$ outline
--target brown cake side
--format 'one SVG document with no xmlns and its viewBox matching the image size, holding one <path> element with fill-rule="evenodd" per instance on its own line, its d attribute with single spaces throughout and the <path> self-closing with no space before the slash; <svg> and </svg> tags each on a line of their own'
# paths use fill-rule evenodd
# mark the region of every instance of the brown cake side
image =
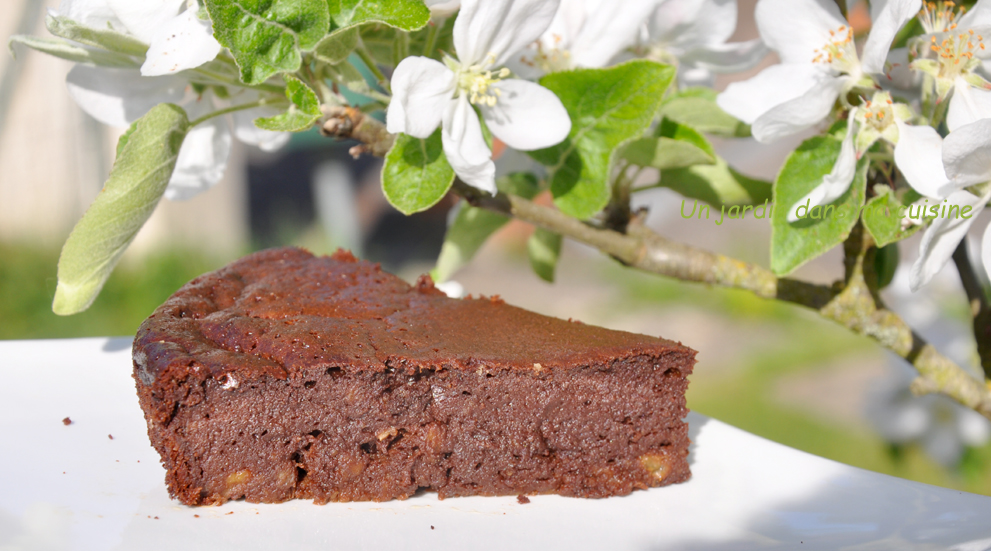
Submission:
<svg viewBox="0 0 991 551">
<path fill-rule="evenodd" d="M 492 299 L 449 299 L 424 279 L 412 286 L 345 252 L 317 258 L 299 248 L 262 251 L 188 283 L 141 325 L 133 346 L 134 374 L 151 441 L 162 457 L 170 493 L 187 505 L 216 504 L 233 499 L 270 503 L 301 497 L 315 502 L 404 499 L 425 488 L 442 496 L 554 493 L 582 497 L 606 497 L 689 479 L 685 392 L 696 352 L 675 342 L 541 316 Z"/>
</svg>

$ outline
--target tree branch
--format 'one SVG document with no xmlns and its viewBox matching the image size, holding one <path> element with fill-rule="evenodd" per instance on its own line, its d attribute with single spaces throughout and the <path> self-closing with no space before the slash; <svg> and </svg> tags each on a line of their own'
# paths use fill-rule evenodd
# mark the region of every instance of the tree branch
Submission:
<svg viewBox="0 0 991 551">
<path fill-rule="evenodd" d="M 952 257 L 957 268 L 967 297 L 970 305 L 974 332 L 978 351 L 985 377 L 991 379 L 991 308 L 982 284 L 969 258 L 966 240 L 961 240 Z"/>
<path fill-rule="evenodd" d="M 494 196 L 456 180 L 452 190 L 472 205 L 513 217 L 594 247 L 625 265 L 648 272 L 687 281 L 747 290 L 760 297 L 788 302 L 809 308 L 856 333 L 870 338 L 909 361 L 921 375 L 912 386 L 917 393 L 942 393 L 991 419 L 991 390 L 923 340 L 896 314 L 886 308 L 867 283 L 867 278 L 874 277 L 872 272 L 864 273 L 865 260 L 872 249 L 868 234 L 858 226 L 844 245 L 848 248 L 845 282 L 828 287 L 788 278 L 779 278 L 765 268 L 669 240 L 647 228 L 637 216 L 632 218 L 624 233 L 587 224 L 550 207 L 542 206 L 517 196 L 500 193 Z M 381 123 L 357 110 L 346 108 L 328 108 L 328 118 L 324 125 L 324 133 L 341 138 L 352 138 L 363 142 L 367 152 L 384 156 L 394 140 Z"/>
</svg>

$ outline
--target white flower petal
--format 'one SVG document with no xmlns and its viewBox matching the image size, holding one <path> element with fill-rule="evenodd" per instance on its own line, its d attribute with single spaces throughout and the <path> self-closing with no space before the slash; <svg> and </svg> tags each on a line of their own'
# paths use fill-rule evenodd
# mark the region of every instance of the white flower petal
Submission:
<svg viewBox="0 0 991 551">
<path fill-rule="evenodd" d="M 196 126 L 188 133 L 180 149 L 175 169 L 165 192 L 165 197 L 170 200 L 186 200 L 208 189 L 220 181 L 224 173 L 231 148 L 231 134 L 226 124 L 221 117 L 216 117 Z M 194 117 L 195 109 L 189 115 Z"/>
<path fill-rule="evenodd" d="M 957 216 L 935 218 L 925 232 L 921 241 L 919 257 L 912 266 L 910 274 L 910 289 L 915 291 L 930 281 L 943 267 L 951 257 L 954 251 L 984 207 L 988 197 L 980 198 L 966 191 L 961 190 L 954 192 L 947 197 L 947 205 L 958 205 L 962 210 L 964 206 L 972 206 L 971 216 L 965 219 Z"/>
<path fill-rule="evenodd" d="M 671 43 L 672 48 L 685 51 L 698 47 L 710 46 L 726 42 L 735 31 L 737 23 L 737 0 L 705 0 L 699 4 L 696 12 L 690 20 L 681 22 L 678 35 Z M 666 4 L 683 3 L 685 0 L 667 0 Z M 689 5 L 698 3 L 693 1 Z"/>
<path fill-rule="evenodd" d="M 816 55 L 815 51 L 831 41 L 830 31 L 836 31 L 839 27 L 847 25 L 833 0 L 762 0 L 756 5 L 755 16 L 760 35 L 770 48 L 778 53 L 783 63 L 812 63 Z"/>
<path fill-rule="evenodd" d="M 688 52 L 680 58 L 680 62 L 684 65 L 703 68 L 707 70 L 723 73 L 730 73 L 744 71 L 753 67 L 763 59 L 770 51 L 759 38 L 750 41 L 709 45 L 692 50 Z"/>
<path fill-rule="evenodd" d="M 541 36 L 550 24 L 558 8 L 559 0 L 464 0 L 454 26 L 454 45 L 460 61 L 465 65 L 484 64 L 488 66 L 503 66 L 509 58 Z"/>
<path fill-rule="evenodd" d="M 715 85 L 715 74 L 710 70 L 700 67 L 683 64 L 678 69 L 677 77 L 680 87 L 704 87 L 713 88 Z"/>
<path fill-rule="evenodd" d="M 927 125 L 912 126 L 896 120 L 899 131 L 899 137 L 894 152 L 895 163 L 911 187 L 924 196 L 942 199 L 956 189 L 951 186 L 944 169 L 942 158 L 943 139 L 933 128 Z"/>
<path fill-rule="evenodd" d="M 525 151 L 543 148 L 558 144 L 566 138 L 571 129 L 571 121 L 563 105 L 554 93 L 536 83 L 515 79 L 507 79 L 494 85 L 501 93 L 496 104 L 492 107 L 482 106 L 481 111 L 488 127 L 494 135 L 514 149 Z"/>
<path fill-rule="evenodd" d="M 962 77 L 958 77 L 954 86 L 954 91 L 947 111 L 946 120 L 947 128 L 952 132 L 962 126 L 983 118 L 991 118 L 991 91 L 977 89 L 968 84 Z"/>
<path fill-rule="evenodd" d="M 883 88 L 897 91 L 899 96 L 903 97 L 916 98 L 920 96 L 919 90 L 922 82 L 922 73 L 911 69 L 909 58 L 909 49 L 906 47 L 890 50 L 886 62 L 888 69 L 884 76 L 877 80 Z"/>
<path fill-rule="evenodd" d="M 593 68 L 604 67 L 623 49 L 633 44 L 639 28 L 645 21 L 656 4 L 656 0 L 623 0 L 622 2 L 610 1 L 601 2 L 595 11 L 589 14 L 577 35 L 570 43 L 571 62 L 577 67 L 589 67 Z M 568 2 L 562 2 L 562 7 Z"/>
<path fill-rule="evenodd" d="M 495 167 L 491 157 L 491 152 L 485 142 L 477 115 L 466 97 L 461 96 L 450 102 L 445 112 L 442 129 L 442 138 L 444 151 L 451 166 L 460 179 L 470 185 L 493 194 L 496 194 L 495 179 Z"/>
<path fill-rule="evenodd" d="M 125 30 L 124 26 L 110 7 L 107 0 L 62 0 L 57 11 L 58 15 L 65 17 L 90 28 L 103 29 L 110 27 L 121 32 Z"/>
<path fill-rule="evenodd" d="M 883 8 L 873 20 L 871 29 L 861 56 L 863 72 L 874 74 L 883 72 L 884 65 L 887 55 L 895 36 L 904 24 L 913 18 L 920 11 L 922 0 L 888 0 Z"/>
<path fill-rule="evenodd" d="M 213 37 L 211 21 L 199 18 L 194 10 L 188 10 L 165 23 L 156 33 L 150 43 L 141 72 L 145 76 L 155 76 L 173 73 L 197 67 L 215 58 L 222 48 L 219 42 Z"/>
<path fill-rule="evenodd" d="M 401 61 L 394 72 L 391 83 L 393 96 L 388 108 L 386 118 L 388 131 L 392 133 L 405 133 L 421 139 L 429 137 L 441 122 L 444 113 L 452 99 L 455 83 L 455 74 L 440 62 L 423 57 L 408 57 Z"/>
<path fill-rule="evenodd" d="M 857 164 L 856 148 L 854 142 L 856 127 L 851 113 L 847 133 L 842 143 L 840 153 L 830 173 L 824 177 L 820 184 L 792 206 L 787 217 L 788 222 L 794 222 L 800 219 L 797 214 L 798 207 L 807 205 L 808 210 L 814 207 L 831 203 L 844 194 L 849 188 L 854 178 Z"/>
<path fill-rule="evenodd" d="M 943 140 L 942 161 L 947 176 L 955 186 L 962 187 L 991 181 L 991 119 L 983 119 L 960 127 L 953 131 Z"/>
<path fill-rule="evenodd" d="M 278 150 L 291 140 L 291 132 L 276 132 L 259 128 L 254 124 L 254 120 L 264 117 L 273 117 L 281 112 L 273 108 L 259 107 L 232 113 L 234 134 L 237 139 L 243 143 L 256 146 L 263 151 L 270 152 Z"/>
<path fill-rule="evenodd" d="M 655 10 L 647 23 L 647 31 L 651 42 L 659 43 L 669 47 L 676 44 L 682 36 L 686 35 L 679 44 L 683 47 L 695 47 L 703 43 L 697 32 L 687 32 L 693 29 L 694 22 L 698 19 L 701 9 L 707 0 L 660 0 Z M 735 7 L 734 5 L 733 18 L 733 24 L 735 27 Z"/>
<path fill-rule="evenodd" d="M 109 6 L 124 25 L 129 33 L 145 43 L 150 44 L 160 29 L 169 21 L 178 15 L 181 7 L 185 4 L 185 0 L 106 0 Z"/>
<path fill-rule="evenodd" d="M 991 3 L 986 0 L 978 0 L 958 21 L 958 28 L 965 29 L 973 29 L 981 31 L 991 29 Z"/>
<path fill-rule="evenodd" d="M 83 110 L 104 124 L 117 127 L 125 127 L 140 117 L 157 104 L 166 102 L 177 103 L 183 99 L 187 83 L 182 79 L 174 76 L 152 77 L 141 77 L 139 73 L 132 69 L 119 69 L 99 68 L 78 64 L 68 73 L 66 81 L 69 94 Z"/>
<path fill-rule="evenodd" d="M 799 132 L 820 122 L 830 113 L 844 83 L 842 78 L 822 77 L 819 82 L 802 95 L 798 97 L 776 106 L 756 119 L 752 126 L 752 134 L 759 142 L 770 143 L 776 140 Z"/>
<path fill-rule="evenodd" d="M 750 125 L 760 116 L 776 106 L 801 96 L 820 82 L 824 73 L 811 64 L 777 64 L 766 68 L 750 79 L 732 83 L 717 97 L 717 103 L 723 110 Z"/>
</svg>

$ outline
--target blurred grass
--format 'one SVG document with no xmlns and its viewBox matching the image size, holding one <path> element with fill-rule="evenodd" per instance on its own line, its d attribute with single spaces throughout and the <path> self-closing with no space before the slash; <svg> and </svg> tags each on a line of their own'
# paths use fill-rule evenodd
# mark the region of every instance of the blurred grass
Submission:
<svg viewBox="0 0 991 551">
<path fill-rule="evenodd" d="M 55 315 L 50 309 L 54 294 L 59 251 L 25 244 L 0 244 L 0 328 L 0 339 L 27 339 L 133 335 L 142 321 L 183 284 L 204 272 L 218 268 L 231 259 L 213 259 L 188 251 L 169 251 L 150 255 L 138 262 L 123 263 L 114 271 L 100 295 L 88 310 L 80 314 L 64 317 Z"/>
</svg>

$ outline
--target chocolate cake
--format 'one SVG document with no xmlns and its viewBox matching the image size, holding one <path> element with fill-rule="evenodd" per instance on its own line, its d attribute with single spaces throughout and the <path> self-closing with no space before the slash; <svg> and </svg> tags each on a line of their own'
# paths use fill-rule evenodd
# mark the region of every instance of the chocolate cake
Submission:
<svg viewBox="0 0 991 551">
<path fill-rule="evenodd" d="M 425 276 L 413 286 L 343 251 L 321 258 L 299 249 L 283 248 L 254 254 L 186 284 L 141 325 L 133 345 L 134 376 L 151 443 L 160 453 L 170 494 L 187 505 L 217 504 L 233 499 L 272 503 L 302 497 L 316 502 L 405 499 L 420 490 L 436 491 L 442 497 L 470 495 L 516 495 L 548 493 L 599 498 L 684 481 L 689 478 L 685 393 L 696 351 L 671 341 L 542 316 L 504 303 L 500 298 L 449 299 Z"/>
</svg>

